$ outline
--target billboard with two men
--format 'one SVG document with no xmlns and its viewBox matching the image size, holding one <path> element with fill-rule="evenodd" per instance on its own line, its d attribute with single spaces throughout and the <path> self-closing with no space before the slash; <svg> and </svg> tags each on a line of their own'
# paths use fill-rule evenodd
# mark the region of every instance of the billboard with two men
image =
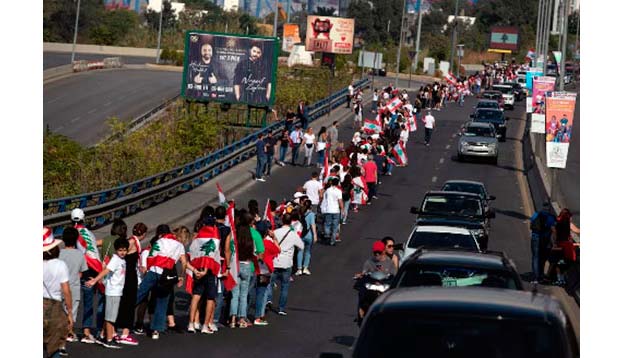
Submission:
<svg viewBox="0 0 624 358">
<path fill-rule="evenodd" d="M 215 102 L 242 103 L 258 107 L 273 106 L 275 94 L 278 50 L 279 43 L 278 39 L 271 37 L 245 36 L 230 34 L 213 33 L 197 31 L 187 31 L 186 38 L 184 69 L 181 90 L 181 96 L 189 100 L 204 102 Z"/>
</svg>

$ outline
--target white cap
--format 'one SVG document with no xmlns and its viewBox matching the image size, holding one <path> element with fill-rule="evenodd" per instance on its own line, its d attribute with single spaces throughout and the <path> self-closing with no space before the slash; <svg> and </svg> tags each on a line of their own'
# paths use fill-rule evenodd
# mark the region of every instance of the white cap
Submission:
<svg viewBox="0 0 624 358">
<path fill-rule="evenodd" d="M 296 192 L 294 195 L 294 198 L 297 199 L 301 198 L 302 197 L 307 195 L 305 194 L 300 192 Z"/>
<path fill-rule="evenodd" d="M 76 208 L 71 211 L 71 220 L 76 222 L 84 220 L 85 215 L 82 209 L 78 208 Z"/>
</svg>

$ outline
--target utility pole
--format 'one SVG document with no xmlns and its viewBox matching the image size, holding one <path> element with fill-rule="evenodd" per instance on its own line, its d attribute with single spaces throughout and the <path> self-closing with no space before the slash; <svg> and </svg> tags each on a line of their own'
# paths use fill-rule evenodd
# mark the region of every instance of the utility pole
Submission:
<svg viewBox="0 0 624 358">
<path fill-rule="evenodd" d="M 78 0 L 77 5 L 76 18 L 74 32 L 72 50 L 71 61 L 72 65 L 75 59 L 75 50 L 77 39 L 78 26 L 79 22 L 80 4 L 80 0 Z"/>
<path fill-rule="evenodd" d="M 403 31 L 405 18 L 406 0 L 404 0 L 403 3 L 403 7 L 401 20 L 400 31 L 400 39 L 398 48 L 397 53 L 396 77 L 395 80 L 395 88 L 398 88 L 398 82 L 400 69 L 400 65 L 401 49 L 403 41 Z"/>
<path fill-rule="evenodd" d="M 562 30 L 563 32 L 562 51 L 560 67 L 559 86 L 559 90 L 563 92 L 564 88 L 565 67 L 567 44 L 568 20 L 569 0 L 563 0 L 563 5 L 564 9 L 563 16 L 564 16 Z"/>
<path fill-rule="evenodd" d="M 277 32 L 278 16 L 278 12 L 279 0 L 275 0 L 274 13 L 274 24 L 273 33 L 273 37 L 277 37 Z"/>
<path fill-rule="evenodd" d="M 550 29 L 552 20 L 553 0 L 546 0 L 546 3 L 545 16 L 546 14 L 544 30 L 543 51 L 544 57 L 543 68 L 543 72 L 545 76 L 547 69 L 547 61 L 549 49 Z"/>
<path fill-rule="evenodd" d="M 159 24 L 158 41 L 157 46 L 157 51 L 156 64 L 159 64 L 160 56 L 161 39 L 162 33 L 162 24 L 163 14 L 164 4 L 164 0 L 161 3 L 160 15 Z"/>
<path fill-rule="evenodd" d="M 416 68 L 418 68 L 419 59 L 420 47 L 421 24 L 422 22 L 422 8 L 421 10 L 422 3 L 420 3 L 418 9 L 418 25 L 417 29 L 416 46 L 416 51 L 415 58 Z M 417 0 L 420 1 L 422 0 Z"/>
<path fill-rule="evenodd" d="M 449 68 L 451 73 L 453 73 L 453 67 L 455 52 L 456 33 L 458 10 L 459 0 L 456 0 L 453 24 L 451 44 L 451 52 L 450 63 Z"/>
</svg>

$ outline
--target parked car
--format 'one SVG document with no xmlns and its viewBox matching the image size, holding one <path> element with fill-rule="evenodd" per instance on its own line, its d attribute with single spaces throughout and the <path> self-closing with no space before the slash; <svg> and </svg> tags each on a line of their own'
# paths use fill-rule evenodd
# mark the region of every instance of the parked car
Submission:
<svg viewBox="0 0 624 358">
<path fill-rule="evenodd" d="M 490 159 L 495 164 L 497 164 L 499 147 L 496 131 L 496 129 L 493 124 L 484 122 L 469 122 L 462 126 L 462 129 L 459 134 L 457 148 L 457 157 L 458 161 L 462 161 L 467 157 L 478 157 Z"/>
<path fill-rule="evenodd" d="M 506 124 L 507 118 L 502 110 L 488 109 L 477 109 L 474 113 L 470 115 L 474 122 L 482 122 L 489 123 L 493 124 L 496 130 L 497 136 L 501 141 L 506 141 Z"/>
<path fill-rule="evenodd" d="M 486 211 L 479 195 L 465 192 L 437 191 L 428 191 L 425 195 L 419 208 L 413 207 L 409 210 L 413 214 L 417 214 L 416 226 L 450 226 L 464 228 L 469 230 L 477 240 L 480 250 L 486 250 L 489 238 L 490 220 L 496 217 L 493 211 Z"/>
<path fill-rule="evenodd" d="M 416 225 L 413 229 L 405 245 L 402 246 L 397 244 L 396 248 L 401 248 L 399 255 L 402 261 L 418 250 L 423 248 L 436 249 L 462 249 L 474 252 L 480 252 L 480 247 L 477 238 L 469 229 L 462 227 L 427 225 Z"/>
<path fill-rule="evenodd" d="M 493 89 L 502 93 L 503 101 L 505 108 L 509 108 L 513 110 L 513 109 L 515 105 L 515 96 L 512 85 L 501 84 L 497 84 L 492 86 Z"/>
<path fill-rule="evenodd" d="M 398 358 L 419 356 L 428 357 L 468 357 L 491 358 L 499 357 L 514 358 L 532 357 L 537 358 L 576 358 L 580 356 L 579 335 L 570 319 L 564 306 L 560 301 L 550 296 L 531 292 L 485 287 L 408 287 L 390 290 L 378 298 L 369 310 L 350 355 L 355 358 L 391 357 Z M 321 358 L 343 356 L 339 353 L 322 353 Z"/>
<path fill-rule="evenodd" d="M 435 250 L 424 248 L 420 248 L 404 259 L 389 289 L 401 287 L 432 286 L 453 287 L 476 286 L 505 288 L 516 290 L 524 290 L 521 278 L 517 271 L 515 264 L 502 252 L 477 253 L 463 250 Z"/>
</svg>

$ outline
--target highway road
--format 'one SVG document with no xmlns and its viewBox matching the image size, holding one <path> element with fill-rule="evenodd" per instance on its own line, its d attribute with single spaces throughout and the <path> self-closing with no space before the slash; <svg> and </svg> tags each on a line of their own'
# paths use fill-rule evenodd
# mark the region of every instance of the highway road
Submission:
<svg viewBox="0 0 624 358">
<path fill-rule="evenodd" d="M 448 179 L 464 179 L 482 181 L 497 198 L 493 203 L 497 216 L 493 221 L 489 249 L 505 251 L 515 262 L 520 273 L 530 272 L 530 248 L 528 228 L 528 193 L 522 174 L 520 142 L 525 123 L 522 104 L 509 113 L 508 141 L 502 143 L 498 165 L 476 162 L 456 162 L 457 133 L 461 124 L 469 119 L 468 114 L 477 99 L 470 97 L 463 108 L 453 104 L 439 112 L 433 112 L 438 122 L 429 148 L 423 144 L 423 128 L 412 134 L 407 145 L 409 167 L 395 169 L 392 177 L 383 177 L 378 199 L 358 213 L 350 213 L 348 224 L 342 227 L 342 243 L 335 247 L 320 245 L 313 246 L 311 276 L 297 277 L 290 287 L 286 318 L 273 313 L 268 314 L 269 326 L 243 329 L 223 329 L 211 336 L 172 333 L 164 335 L 156 342 L 142 335 L 139 347 L 126 347 L 113 353 L 117 357 L 134 357 L 138 354 L 153 357 L 212 355 L 220 357 L 250 356 L 257 357 L 318 357 L 320 352 L 338 352 L 349 355 L 349 347 L 358 335 L 358 329 L 354 322 L 357 292 L 352 289 L 352 275 L 361 270 L 364 261 L 371 256 L 371 243 L 384 236 L 392 236 L 399 242 L 405 242 L 415 219 L 409 212 L 410 206 L 419 204 L 427 190 L 438 189 Z M 313 170 L 306 168 L 289 166 L 276 169 L 266 183 L 254 183 L 241 192 L 230 195 L 243 205 L 252 197 L 263 205 L 268 196 L 278 200 L 292 195 L 296 187 L 303 184 Z M 112 354 L 104 348 L 79 343 L 69 343 L 68 350 L 73 356 L 106 357 Z M 176 312 L 178 324 L 186 328 L 186 299 L 183 293 L 177 293 Z M 340 140 L 349 141 L 352 134 L 350 117 L 340 128 Z M 198 213 L 183 220 L 191 229 Z M 160 213 L 163 222 L 168 222 L 166 214 L 172 219 L 177 213 Z M 130 228 L 136 222 L 129 218 L 125 220 Z"/>
<path fill-rule="evenodd" d="M 121 57 L 123 63 L 128 64 L 136 64 L 155 63 L 155 57 L 123 56 L 100 54 L 76 53 L 75 60 L 99 61 L 109 57 Z M 43 52 L 43 71 L 51 68 L 69 64 L 71 63 L 71 52 Z"/>
<path fill-rule="evenodd" d="M 105 120 L 111 117 L 117 117 L 125 121 L 131 120 L 159 105 L 164 101 L 177 95 L 180 89 L 181 73 L 155 70 L 115 69 L 117 70 L 102 70 L 79 73 L 44 85 L 43 92 L 43 128 L 49 127 L 52 132 L 63 134 L 83 145 L 90 146 L 96 144 L 110 132 Z"/>
</svg>

